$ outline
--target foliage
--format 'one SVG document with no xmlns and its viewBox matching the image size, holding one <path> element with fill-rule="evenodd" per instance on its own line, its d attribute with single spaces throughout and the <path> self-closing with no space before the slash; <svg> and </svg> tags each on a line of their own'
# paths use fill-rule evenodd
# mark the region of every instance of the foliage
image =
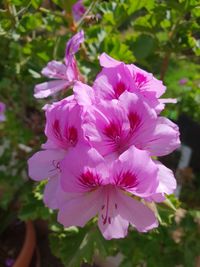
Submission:
<svg viewBox="0 0 200 267">
<path fill-rule="evenodd" d="M 41 109 L 46 102 L 42 100 L 36 101 L 33 97 L 33 89 L 35 84 L 44 80 L 39 73 L 49 60 L 55 59 L 62 60 L 66 42 L 78 29 L 84 29 L 86 36 L 86 40 L 78 56 L 78 60 L 81 70 L 90 83 L 99 70 L 98 55 L 103 52 L 127 63 L 134 63 L 155 74 L 163 79 L 168 88 L 166 96 L 179 99 L 177 105 L 169 105 L 165 115 L 174 120 L 178 119 L 180 114 L 185 113 L 198 122 L 200 118 L 200 76 L 199 72 L 200 38 L 199 34 L 200 20 L 200 5 L 198 0 L 134 0 L 84 1 L 85 6 L 90 9 L 89 15 L 95 15 L 95 19 L 84 17 L 75 25 L 71 15 L 71 7 L 74 1 L 55 0 L 51 1 L 33 0 L 5 0 L 0 3 L 0 34 L 1 40 L 0 59 L 0 100 L 6 103 L 7 109 L 6 113 L 7 121 L 0 125 L 0 213 L 1 222 L 0 231 L 1 233 L 11 221 L 18 217 L 22 220 L 48 219 L 50 232 L 50 242 L 53 253 L 61 259 L 66 266 L 80 266 L 82 262 L 93 262 L 95 252 L 103 257 L 121 252 L 124 256 L 121 266 L 125 267 L 134 266 L 144 266 L 145 262 L 150 266 L 194 266 L 195 259 L 198 255 L 200 245 L 197 241 L 199 236 L 199 205 L 191 206 L 193 190 L 188 189 L 183 194 L 183 207 L 188 210 L 179 224 L 174 221 L 174 211 L 166 206 L 158 206 L 159 215 L 162 222 L 158 230 L 148 234 L 139 234 L 133 231 L 129 234 L 128 238 L 123 240 L 105 241 L 91 222 L 83 229 L 72 228 L 64 229 L 56 223 L 55 215 L 42 205 L 42 193 L 43 183 L 36 186 L 28 180 L 26 161 L 33 153 L 33 149 L 37 150 L 43 141 L 44 114 Z M 181 236 L 178 242 L 173 235 L 178 232 Z M 179 80 L 184 79 L 188 80 L 185 84 L 181 85 Z"/>
</svg>

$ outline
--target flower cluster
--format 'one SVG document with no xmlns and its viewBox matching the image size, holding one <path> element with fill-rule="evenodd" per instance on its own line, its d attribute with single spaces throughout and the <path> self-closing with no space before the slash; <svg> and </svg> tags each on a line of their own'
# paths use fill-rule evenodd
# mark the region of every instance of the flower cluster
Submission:
<svg viewBox="0 0 200 267">
<path fill-rule="evenodd" d="M 58 210 L 58 221 L 66 227 L 73 226 L 83 227 L 89 220 L 98 215 L 98 227 L 106 239 L 121 238 L 127 235 L 129 224 L 142 233 L 158 226 L 158 222 L 155 214 L 149 207 L 148 202 L 161 202 L 165 200 L 165 195 L 173 193 L 176 186 L 176 181 L 171 170 L 167 168 L 156 159 L 157 156 L 167 155 L 177 148 L 180 144 L 178 127 L 171 121 L 159 115 L 166 103 L 175 101 L 171 99 L 161 99 L 160 97 L 166 90 L 165 86 L 151 74 L 139 68 L 132 64 L 128 65 L 114 59 L 103 53 L 99 58 L 102 69 L 96 78 L 92 87 L 80 81 L 80 75 L 74 54 L 78 51 L 79 44 L 83 41 L 83 32 L 78 32 L 67 44 L 65 64 L 53 60 L 41 71 L 44 75 L 57 80 L 37 85 L 35 91 L 35 97 L 45 97 L 73 85 L 73 95 L 45 107 L 46 117 L 45 134 L 48 140 L 42 146 L 42 150 L 33 155 L 29 160 L 29 176 L 34 180 L 39 181 L 47 179 L 44 195 L 44 202 L 49 208 Z"/>
</svg>

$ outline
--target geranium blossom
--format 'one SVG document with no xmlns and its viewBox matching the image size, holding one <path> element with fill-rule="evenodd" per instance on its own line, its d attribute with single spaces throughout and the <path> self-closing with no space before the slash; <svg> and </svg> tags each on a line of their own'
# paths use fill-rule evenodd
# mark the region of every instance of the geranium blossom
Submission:
<svg viewBox="0 0 200 267">
<path fill-rule="evenodd" d="M 67 193 L 71 194 L 72 199 L 67 201 L 59 208 L 58 219 L 66 228 L 73 225 L 84 227 L 85 223 L 97 214 L 99 214 L 98 224 L 103 236 L 107 239 L 124 237 L 127 233 L 129 223 L 139 231 L 145 232 L 157 226 L 157 221 L 153 212 L 138 200 L 130 196 L 147 197 L 155 191 L 158 185 L 157 176 L 157 168 L 145 151 L 141 151 L 132 146 L 117 159 L 113 161 L 106 161 L 95 149 L 87 147 L 80 147 L 69 152 L 61 163 L 61 183 L 63 190 Z"/>
<path fill-rule="evenodd" d="M 80 76 L 75 57 L 75 54 L 78 50 L 80 45 L 84 40 L 84 32 L 80 31 L 69 40 L 66 46 L 66 49 L 64 63 L 57 61 L 54 60 L 49 62 L 45 68 L 43 68 L 42 73 L 45 76 L 54 80 L 36 85 L 34 91 L 34 96 L 37 98 L 44 98 L 56 93 L 61 90 L 66 89 L 71 86 L 72 86 L 75 81 L 81 79 Z"/>
<path fill-rule="evenodd" d="M 74 148 L 78 145 L 84 143 L 81 127 L 80 129 L 80 108 L 76 103 L 73 98 L 70 97 L 58 102 L 48 106 L 46 110 L 46 127 L 45 131 L 47 138 L 47 142 L 41 146 L 44 149 L 36 153 L 30 158 L 28 162 L 29 166 L 29 175 L 33 180 L 40 181 L 45 179 L 49 179 L 45 189 L 44 196 L 44 200 L 47 206 L 51 208 L 58 208 L 58 202 L 62 193 L 59 183 L 60 169 L 60 161 L 64 158 L 66 154 L 69 150 Z M 53 192 L 54 197 L 51 196 Z"/>
<path fill-rule="evenodd" d="M 125 91 L 140 93 L 143 98 L 147 101 L 150 106 L 154 108 L 159 113 L 164 107 L 164 103 L 176 103 L 176 99 L 159 99 L 161 95 L 163 95 L 166 90 L 166 88 L 161 81 L 155 78 L 152 74 L 145 71 L 138 67 L 133 64 L 129 64 L 127 65 L 122 62 L 116 60 L 112 58 L 105 53 L 104 53 L 99 57 L 100 65 L 104 68 L 97 77 L 94 83 L 94 87 L 97 92 L 101 98 L 106 99 L 110 99 L 117 98 Z"/>
<path fill-rule="evenodd" d="M 78 0 L 72 7 L 72 11 L 73 17 L 76 22 L 80 20 L 80 19 L 84 14 L 86 10 L 83 4 L 83 1 L 82 0 Z"/>
<path fill-rule="evenodd" d="M 175 101 L 170 99 L 159 99 L 167 88 L 151 74 L 131 64 L 127 65 L 110 57 L 104 53 L 100 57 L 100 63 L 103 68 L 97 77 L 92 87 L 81 82 L 75 56 L 83 39 L 83 32 L 80 32 L 70 39 L 66 46 L 65 63 L 54 61 L 50 62 L 42 71 L 45 76 L 56 79 L 36 86 L 36 97 L 45 97 L 73 85 L 73 95 L 53 104 L 44 106 L 46 114 L 46 121 L 45 134 L 48 140 L 42 146 L 42 150 L 34 154 L 29 160 L 29 176 L 34 180 L 39 181 L 47 179 L 47 183 L 44 192 L 44 201 L 47 206 L 53 209 L 58 209 L 58 221 L 66 227 L 75 225 L 83 227 L 89 220 L 98 215 L 98 227 L 106 239 L 126 237 L 129 224 L 141 232 L 145 232 L 157 226 L 158 222 L 153 211 L 144 204 L 148 202 L 163 202 L 167 195 L 173 193 L 176 187 L 176 181 L 172 172 L 157 160 L 151 157 L 167 155 L 180 145 L 179 130 L 176 124 L 164 117 L 158 116 L 165 103 Z"/>
<path fill-rule="evenodd" d="M 83 126 L 85 134 L 91 145 L 97 149 L 102 155 L 110 155 L 111 153 L 120 154 L 133 144 L 140 149 L 148 151 L 153 156 L 159 156 L 168 154 L 180 145 L 179 132 L 177 125 L 163 117 L 158 117 L 154 109 L 150 108 L 147 103 L 143 101 L 137 94 L 125 92 L 119 97 L 119 101 L 99 101 L 95 97 L 95 91 L 90 87 L 79 82 L 74 87 L 74 95 L 79 104 L 85 108 L 86 112 L 83 118 Z M 165 200 L 165 194 L 172 194 L 176 187 L 176 180 L 171 170 L 170 170 L 160 163 L 156 161 L 157 166 L 159 171 L 158 176 L 159 185 L 155 194 L 148 198 L 147 200 L 159 202 Z"/>
<path fill-rule="evenodd" d="M 5 116 L 4 111 L 5 113 L 5 107 L 6 107 L 4 103 L 2 102 L 0 102 L 0 122 L 5 121 Z"/>
<path fill-rule="evenodd" d="M 103 155 L 107 155 L 114 152 L 121 153 L 125 151 L 129 146 L 134 145 L 140 149 L 148 151 L 153 156 L 162 156 L 168 154 L 177 148 L 180 144 L 178 127 L 168 119 L 162 117 L 158 117 L 154 109 L 149 107 L 147 103 L 141 99 L 139 95 L 134 93 L 130 93 L 126 91 L 119 97 L 118 101 L 102 101 L 96 104 L 87 111 L 83 119 L 83 124 L 84 132 L 90 143 L 94 147 Z M 92 89 L 88 87 L 83 87 L 80 83 L 75 85 L 75 96 L 79 104 L 86 104 L 81 100 L 84 98 L 86 99 L 89 94 L 93 97 L 91 91 Z M 87 93 L 84 91 L 90 91 Z M 92 103 L 95 100 L 91 100 Z"/>
</svg>

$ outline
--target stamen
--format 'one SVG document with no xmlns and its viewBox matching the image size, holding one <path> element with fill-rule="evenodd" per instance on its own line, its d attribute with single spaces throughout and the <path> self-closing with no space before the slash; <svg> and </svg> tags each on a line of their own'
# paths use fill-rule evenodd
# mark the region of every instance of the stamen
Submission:
<svg viewBox="0 0 200 267">
<path fill-rule="evenodd" d="M 54 168 L 55 169 L 53 169 L 48 172 L 52 172 L 58 170 L 60 173 L 61 171 L 60 164 L 61 163 L 55 160 L 54 161 L 53 159 L 52 164 Z"/>
<path fill-rule="evenodd" d="M 108 221 L 112 222 L 111 221 L 109 218 L 111 217 L 108 217 L 109 202 L 109 194 L 107 191 L 106 200 L 106 205 L 105 205 L 106 207 L 106 211 L 105 216 L 103 214 L 102 217 L 104 226 L 107 222 L 107 221 L 110 222 Z"/>
<path fill-rule="evenodd" d="M 119 123 L 115 122 L 110 122 L 110 124 L 106 126 L 103 133 L 104 133 L 109 140 L 110 138 L 110 142 L 114 144 L 112 145 L 116 145 L 119 146 L 121 141 L 121 137 L 122 133 L 121 126 Z"/>
</svg>

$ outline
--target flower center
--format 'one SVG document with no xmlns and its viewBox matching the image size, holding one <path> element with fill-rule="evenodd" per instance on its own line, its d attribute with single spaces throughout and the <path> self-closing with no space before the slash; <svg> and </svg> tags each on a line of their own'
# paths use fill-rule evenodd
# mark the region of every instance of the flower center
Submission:
<svg viewBox="0 0 200 267">
<path fill-rule="evenodd" d="M 142 87 L 146 84 L 148 80 L 147 81 L 147 76 L 146 78 L 143 74 L 139 73 L 136 73 L 135 82 L 136 85 L 138 89 L 142 89 L 140 88 Z"/>
<path fill-rule="evenodd" d="M 130 125 L 131 131 L 133 131 L 137 129 L 141 122 L 141 120 L 138 114 L 133 112 L 130 112 L 128 115 L 128 117 Z"/>
<path fill-rule="evenodd" d="M 102 182 L 100 176 L 98 174 L 94 174 L 91 170 L 88 170 L 86 171 L 80 175 L 79 180 L 79 182 L 81 186 L 82 187 L 89 190 L 93 190 L 97 187 L 101 185 Z"/>
<path fill-rule="evenodd" d="M 116 185 L 124 189 L 132 188 L 137 186 L 138 182 L 137 180 L 137 176 L 133 173 L 130 171 L 126 171 L 126 172 L 118 174 L 116 178 L 115 177 L 115 181 Z"/>
<path fill-rule="evenodd" d="M 69 127 L 68 130 L 68 138 L 67 138 L 69 142 L 71 145 L 72 146 L 76 146 L 78 139 L 78 134 L 76 128 L 72 126 L 73 127 Z"/>
<path fill-rule="evenodd" d="M 120 98 L 119 97 L 126 89 L 126 85 L 121 81 L 119 81 L 116 85 L 114 89 L 116 98 Z"/>
<path fill-rule="evenodd" d="M 60 127 L 60 124 L 58 120 L 56 119 L 53 124 L 53 131 L 55 135 L 56 139 L 60 140 L 61 142 L 62 138 Z"/>
<path fill-rule="evenodd" d="M 69 146 L 76 146 L 76 145 L 78 141 L 78 135 L 77 130 L 74 126 L 66 127 L 66 129 L 64 133 L 63 133 L 61 129 L 59 120 L 56 119 L 53 124 L 53 132 L 55 136 L 56 139 L 61 143 L 62 147 L 67 148 Z"/>
<path fill-rule="evenodd" d="M 112 140 L 110 141 L 117 143 L 115 144 L 119 144 L 119 143 L 121 139 L 121 127 L 114 122 L 110 122 L 110 124 L 106 126 L 104 130 L 104 134 L 110 139 Z"/>
</svg>

